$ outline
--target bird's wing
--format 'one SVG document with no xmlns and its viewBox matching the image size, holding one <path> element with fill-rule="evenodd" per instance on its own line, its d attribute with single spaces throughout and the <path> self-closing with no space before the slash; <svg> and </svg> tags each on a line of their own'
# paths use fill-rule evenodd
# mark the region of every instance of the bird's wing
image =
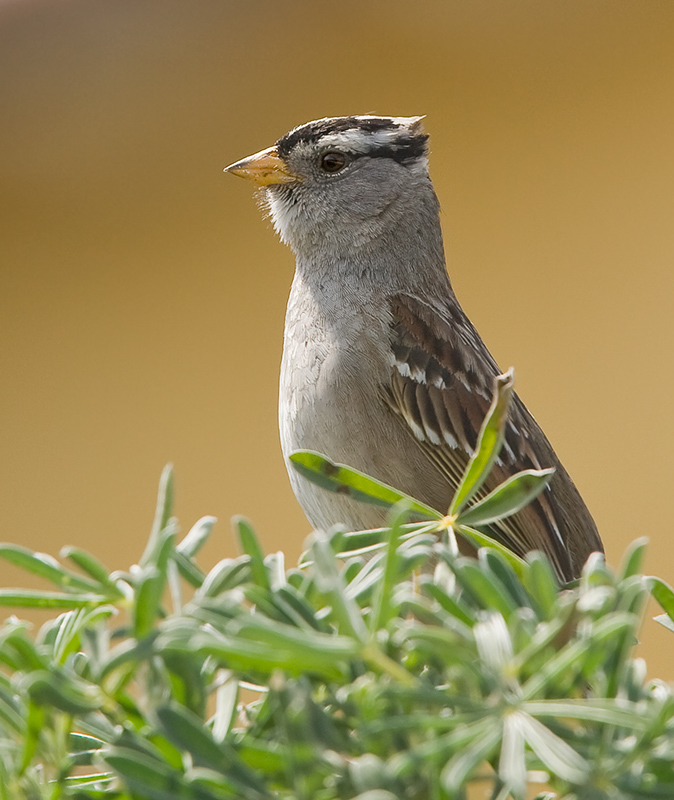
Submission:
<svg viewBox="0 0 674 800">
<path fill-rule="evenodd" d="M 386 391 L 388 405 L 404 420 L 435 466 L 444 475 L 451 487 L 458 484 L 475 446 L 480 428 L 491 402 L 494 378 L 500 371 L 488 350 L 455 300 L 438 309 L 412 296 L 401 294 L 390 298 L 391 324 L 391 379 Z M 564 514 L 555 497 L 555 483 L 570 481 L 541 430 L 519 399 L 515 397 L 506 423 L 505 440 L 500 456 L 482 490 L 483 494 L 520 470 L 556 467 L 563 475 L 555 475 L 547 489 L 532 503 L 516 514 L 492 526 L 490 532 L 519 555 L 537 549 L 545 551 L 563 578 L 573 577 L 574 572 L 560 521 Z"/>
</svg>

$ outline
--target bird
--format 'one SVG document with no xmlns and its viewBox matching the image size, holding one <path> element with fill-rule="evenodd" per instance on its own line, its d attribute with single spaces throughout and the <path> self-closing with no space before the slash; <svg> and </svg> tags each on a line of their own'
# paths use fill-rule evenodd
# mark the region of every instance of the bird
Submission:
<svg viewBox="0 0 674 800">
<path fill-rule="evenodd" d="M 475 447 L 480 427 L 492 400 L 494 379 L 502 372 L 455 296 L 446 266 L 438 200 L 428 171 L 429 141 L 422 117 L 361 115 L 318 119 L 293 128 L 270 147 L 225 167 L 226 172 L 252 181 L 279 237 L 294 252 L 296 264 L 286 312 L 279 392 L 279 424 L 281 444 L 293 491 L 312 527 L 326 530 L 339 523 L 354 531 L 386 526 L 386 510 L 317 487 L 292 468 L 288 457 L 296 450 L 316 451 L 384 482 L 445 514 Z M 532 503 L 510 517 L 493 524 L 487 532 L 520 556 L 534 550 L 544 551 L 561 580 L 577 579 L 590 553 L 604 549 L 590 512 L 537 422 L 515 393 L 507 418 L 503 448 L 481 492 L 485 494 L 512 475 L 524 469 L 555 468 L 550 484 Z"/>
</svg>

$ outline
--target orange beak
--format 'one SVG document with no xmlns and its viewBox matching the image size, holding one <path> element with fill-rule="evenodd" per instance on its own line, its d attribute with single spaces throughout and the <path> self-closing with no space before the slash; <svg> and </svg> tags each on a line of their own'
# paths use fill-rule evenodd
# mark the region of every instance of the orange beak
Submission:
<svg viewBox="0 0 674 800">
<path fill-rule="evenodd" d="M 249 180 L 260 186 L 266 186 L 287 183 L 297 181 L 298 177 L 291 172 L 283 159 L 279 157 L 277 149 L 273 146 L 225 167 L 224 171 Z"/>
</svg>

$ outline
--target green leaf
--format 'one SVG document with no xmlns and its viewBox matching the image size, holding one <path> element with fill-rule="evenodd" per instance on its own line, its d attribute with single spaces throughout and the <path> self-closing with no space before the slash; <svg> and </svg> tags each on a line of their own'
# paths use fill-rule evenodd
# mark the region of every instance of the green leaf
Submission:
<svg viewBox="0 0 674 800">
<path fill-rule="evenodd" d="M 674 621 L 666 614 L 662 614 L 654 617 L 653 619 L 658 623 L 669 630 L 674 632 Z"/>
<path fill-rule="evenodd" d="M 484 498 L 459 514 L 457 521 L 457 525 L 480 526 L 489 525 L 515 514 L 542 492 L 552 479 L 555 469 L 551 468 L 543 470 L 526 470 L 518 473 L 504 482 Z"/>
<path fill-rule="evenodd" d="M 167 649 L 171 648 L 182 653 L 197 653 L 200 657 L 211 656 L 228 669 L 254 670 L 264 673 L 270 673 L 280 668 L 293 675 L 316 673 L 332 679 L 343 679 L 344 672 L 343 663 L 355 657 L 359 651 L 352 640 L 345 637 L 333 637 L 330 650 L 318 652 L 315 647 L 304 650 L 292 642 L 285 642 L 283 646 L 271 646 L 268 640 L 256 641 L 250 638 L 229 636 L 212 632 L 200 631 L 186 640 L 177 639 L 161 642 L 162 647 Z M 316 646 L 320 647 L 321 642 L 315 642 Z"/>
<path fill-rule="evenodd" d="M 514 372 L 512 368 L 505 373 L 496 377 L 494 381 L 494 394 L 490 408 L 482 424 L 474 453 L 471 457 L 453 498 L 448 513 L 451 517 L 458 514 L 484 483 L 499 453 L 504 440 L 504 430 L 514 383 Z"/>
<path fill-rule="evenodd" d="M 22 546 L 3 543 L 0 547 L 0 557 L 19 567 L 48 580 L 62 589 L 72 592 L 101 592 L 100 583 L 85 579 L 73 572 L 64 568 L 57 560 L 48 554 L 36 552 Z"/>
<path fill-rule="evenodd" d="M 193 526 L 188 533 L 176 547 L 178 552 L 190 558 L 194 557 L 204 545 L 208 539 L 214 525 L 217 521 L 217 518 L 213 516 L 203 516 Z"/>
<path fill-rule="evenodd" d="M 175 550 L 173 554 L 173 558 L 180 574 L 190 585 L 197 589 L 201 587 L 206 577 L 204 573 L 192 559 L 182 553 Z"/>
<path fill-rule="evenodd" d="M 235 559 L 227 558 L 217 563 L 205 578 L 202 585 L 195 596 L 199 598 L 216 597 L 222 593 L 249 582 L 251 578 L 251 560 L 249 556 L 245 555 Z"/>
<path fill-rule="evenodd" d="M 69 750 L 74 753 L 97 751 L 103 748 L 106 743 L 100 738 L 82 733 L 70 732 L 68 739 Z"/>
<path fill-rule="evenodd" d="M 172 512 L 174 492 L 173 473 L 173 468 L 171 464 L 167 464 L 164 468 L 161 475 L 154 519 L 149 538 L 144 552 L 139 562 L 140 566 L 144 567 L 156 559 L 156 553 L 161 545 L 159 539 L 161 532 L 167 527 Z"/>
<path fill-rule="evenodd" d="M 264 555 L 258 539 L 250 522 L 245 518 L 238 515 L 232 518 L 232 525 L 239 538 L 242 550 L 250 559 L 250 568 L 252 575 L 253 581 L 263 588 L 267 589 L 271 589 L 269 574 L 267 567 L 264 562 Z"/>
<path fill-rule="evenodd" d="M 178 705 L 160 707 L 156 713 L 165 733 L 173 744 L 181 750 L 189 752 L 197 765 L 210 767 L 222 773 L 248 797 L 271 797 L 269 793 L 254 772 L 241 763 L 232 747 L 224 741 L 216 742 L 197 716 L 185 708 Z"/>
<path fill-rule="evenodd" d="M 133 624 L 133 636 L 139 640 L 147 636 L 155 626 L 165 585 L 164 577 L 154 568 L 147 568 L 136 584 Z"/>
<path fill-rule="evenodd" d="M 667 583 L 661 579 L 650 575 L 646 580 L 647 585 L 652 595 L 669 617 L 674 621 L 674 589 Z"/>
<path fill-rule="evenodd" d="M 623 555 L 616 577 L 618 582 L 640 573 L 648 542 L 648 538 L 642 537 L 633 541 L 628 547 Z"/>
<path fill-rule="evenodd" d="M 186 800 L 200 800 L 201 792 L 205 791 L 209 791 L 219 800 L 244 800 L 245 795 L 238 791 L 235 785 L 224 776 L 222 772 L 203 767 L 191 767 L 188 775 L 189 793 Z"/>
<path fill-rule="evenodd" d="M 5 662 L 22 671 L 39 670 L 48 666 L 49 660 L 46 656 L 42 654 L 33 641 L 28 637 L 27 632 L 20 624 L 13 624 L 11 620 L 3 626 L 2 635 L 0 639 L 0 656 Z M 10 657 L 10 654 L 18 656 L 18 661 Z"/>
<path fill-rule="evenodd" d="M 501 740 L 502 733 L 498 718 L 488 717 L 471 726 L 467 726 L 471 734 L 469 742 L 462 746 L 458 753 L 451 758 L 442 771 L 441 776 L 441 783 L 446 792 L 453 797 L 462 790 L 476 768 L 493 754 Z"/>
<path fill-rule="evenodd" d="M 514 612 L 517 606 L 507 590 L 495 575 L 489 574 L 471 559 L 466 558 L 456 562 L 453 567 L 455 575 L 468 596 L 473 599 L 481 609 L 499 611 L 505 619 L 509 619 L 510 615 Z"/>
<path fill-rule="evenodd" d="M 580 699 L 571 698 L 564 700 L 546 700 L 528 701 L 522 704 L 521 708 L 533 717 L 549 717 L 557 719 L 577 719 L 625 728 L 634 731 L 646 730 L 649 726 L 649 721 L 645 717 L 641 708 L 636 703 L 630 703 L 622 698 L 619 705 L 614 699 L 596 698 Z"/>
<path fill-rule="evenodd" d="M 113 606 L 98 606 L 90 609 L 82 608 L 70 611 L 63 616 L 63 622 L 59 627 L 53 643 L 53 648 L 52 658 L 60 663 L 64 663 L 69 655 L 81 649 L 81 635 L 84 630 L 91 632 L 95 629 L 97 625 L 112 616 L 116 612 Z"/>
<path fill-rule="evenodd" d="M 61 557 L 69 559 L 83 571 L 97 582 L 103 585 L 117 596 L 122 597 L 123 595 L 111 578 L 108 570 L 103 563 L 90 553 L 80 548 L 70 546 L 66 546 L 61 549 L 60 553 Z"/>
<path fill-rule="evenodd" d="M 23 715 L 24 710 L 23 705 L 18 702 L 13 693 L 6 692 L 4 689 L 0 689 L 0 729 L 4 729 L 5 734 L 10 728 L 12 736 L 13 734 L 25 735 L 26 729 L 26 722 Z"/>
<path fill-rule="evenodd" d="M 319 590 L 327 596 L 332 606 L 332 610 L 338 621 L 341 632 L 363 643 L 368 639 L 367 629 L 363 621 L 360 610 L 354 600 L 347 595 L 345 584 L 337 568 L 335 557 L 328 541 L 319 534 L 315 533 L 311 549 L 317 586 Z"/>
<path fill-rule="evenodd" d="M 449 614 L 468 626 L 471 627 L 475 624 L 476 616 L 474 609 L 465 603 L 463 599 L 459 597 L 455 597 L 440 586 L 429 581 L 426 581 L 421 584 L 422 591 L 437 601 L 442 608 Z"/>
<path fill-rule="evenodd" d="M 572 671 L 578 672 L 586 661 L 590 652 L 586 640 L 573 640 L 556 652 L 522 687 L 522 696 L 527 699 L 535 697 L 547 687 L 553 684 L 561 675 L 565 675 Z M 631 614 L 615 612 L 606 616 L 595 624 L 592 631 L 592 643 L 594 651 L 601 651 L 605 641 L 634 630 L 635 624 L 638 620 Z"/>
<path fill-rule="evenodd" d="M 538 757 L 547 769 L 567 782 L 584 785 L 590 773 L 590 766 L 587 761 L 568 744 L 543 724 L 525 712 L 518 711 L 519 719 L 523 734 L 529 747 Z"/>
<path fill-rule="evenodd" d="M 103 595 L 87 593 L 71 594 L 55 592 L 37 591 L 14 589 L 0 589 L 0 606 L 31 608 L 73 609 L 107 603 L 109 598 Z"/>
<path fill-rule="evenodd" d="M 431 519 L 441 519 L 442 515 L 437 511 L 388 485 L 368 476 L 363 473 L 342 464 L 334 463 L 324 456 L 313 451 L 296 451 L 290 455 L 289 459 L 297 471 L 309 480 L 327 490 L 366 503 L 384 507 L 390 507 L 404 500 L 409 504 L 409 510 L 413 515 Z"/>
<path fill-rule="evenodd" d="M 508 562 L 520 579 L 522 579 L 526 566 L 525 561 L 504 545 L 491 537 L 477 530 L 466 525 L 457 525 L 455 529 L 457 533 L 470 542 L 477 548 L 487 547 L 495 551 Z"/>
<path fill-rule="evenodd" d="M 292 612 L 299 626 L 304 625 L 319 631 L 324 631 L 324 625 L 319 621 L 313 608 L 299 592 L 289 584 L 278 588 L 275 594 L 275 598 L 288 616 Z"/>
<path fill-rule="evenodd" d="M 509 560 L 505 558 L 497 550 L 484 546 L 478 553 L 478 562 L 488 574 L 494 574 L 504 587 L 519 608 L 529 608 L 533 606 L 537 611 L 536 605 L 532 603 L 532 599 L 525 589 L 523 585 L 521 576 L 512 567 Z"/>
<path fill-rule="evenodd" d="M 20 771 L 25 771 L 36 753 L 38 748 L 38 744 L 44 725 L 46 717 L 46 712 L 44 708 L 29 698 L 27 717 L 27 733 L 23 742 L 23 756 Z"/>
<path fill-rule="evenodd" d="M 192 796 L 185 784 L 182 774 L 172 768 L 166 763 L 130 748 L 122 747 L 112 747 L 102 754 L 104 761 L 121 776 L 125 784 L 134 790 L 145 793 L 154 800 L 189 800 Z"/>
<path fill-rule="evenodd" d="M 219 743 L 225 739 L 235 721 L 237 712 L 237 706 L 239 698 L 239 683 L 235 674 L 230 670 L 220 669 L 218 673 L 218 684 L 215 694 L 216 702 L 213 716 L 212 731 L 213 739 Z"/>
<path fill-rule="evenodd" d="M 513 661 L 513 645 L 509 630 L 504 617 L 500 612 L 490 612 L 482 615 L 480 620 L 474 627 L 473 631 L 478 652 L 481 660 L 489 672 L 494 672 L 501 676 L 507 677 L 510 672 L 510 667 Z"/>
<path fill-rule="evenodd" d="M 321 633 L 312 629 L 300 629 L 292 625 L 278 622 L 257 614 L 238 617 L 234 625 L 239 639 L 248 641 L 253 640 L 266 644 L 272 649 L 277 648 L 295 652 L 298 662 L 304 659 L 327 659 L 350 658 L 357 654 L 358 648 L 351 638 L 330 633 Z"/>
<path fill-rule="evenodd" d="M 397 578 L 397 574 L 400 558 L 398 550 L 400 542 L 401 530 L 401 525 L 408 515 L 408 507 L 405 502 L 399 507 L 391 523 L 386 551 L 384 555 L 382 574 L 377 585 L 370 623 L 370 633 L 374 634 L 381 628 L 385 627 L 395 613 L 395 608 L 392 601 Z"/>
<path fill-rule="evenodd" d="M 154 627 L 161 614 L 161 601 L 166 586 L 168 562 L 173 550 L 174 535 L 170 525 L 167 529 L 163 529 L 157 537 L 156 544 L 152 554 L 152 560 L 156 563 L 148 562 L 136 584 L 135 591 L 135 601 L 133 611 L 133 631 L 136 639 L 141 639 L 148 635 Z"/>
<path fill-rule="evenodd" d="M 526 790 L 526 781 L 527 775 L 525 753 L 525 736 L 518 712 L 512 712 L 505 715 L 503 723 L 503 731 L 498 771 L 499 777 L 516 798 L 523 798 Z"/>
<path fill-rule="evenodd" d="M 546 619 L 551 618 L 557 606 L 557 595 L 559 588 L 555 573 L 547 556 L 540 551 L 532 551 L 527 554 L 526 559 L 529 568 L 523 573 L 523 583 L 532 597 L 538 604 Z"/>
<path fill-rule="evenodd" d="M 59 709 L 69 714 L 80 714 L 97 709 L 102 705 L 104 699 L 99 687 L 84 681 L 73 675 L 67 676 L 61 671 L 37 671 L 28 674 L 22 682 L 21 687 L 28 695 L 35 704 Z"/>
</svg>

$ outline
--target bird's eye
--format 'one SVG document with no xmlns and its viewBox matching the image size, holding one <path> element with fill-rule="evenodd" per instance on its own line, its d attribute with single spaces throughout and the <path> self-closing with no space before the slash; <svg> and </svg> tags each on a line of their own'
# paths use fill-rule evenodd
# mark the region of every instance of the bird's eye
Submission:
<svg viewBox="0 0 674 800">
<path fill-rule="evenodd" d="M 347 160 L 345 154 L 338 152 L 328 152 L 322 156 L 320 164 L 323 171 L 330 173 L 335 173 L 340 171 L 346 164 Z"/>
</svg>

